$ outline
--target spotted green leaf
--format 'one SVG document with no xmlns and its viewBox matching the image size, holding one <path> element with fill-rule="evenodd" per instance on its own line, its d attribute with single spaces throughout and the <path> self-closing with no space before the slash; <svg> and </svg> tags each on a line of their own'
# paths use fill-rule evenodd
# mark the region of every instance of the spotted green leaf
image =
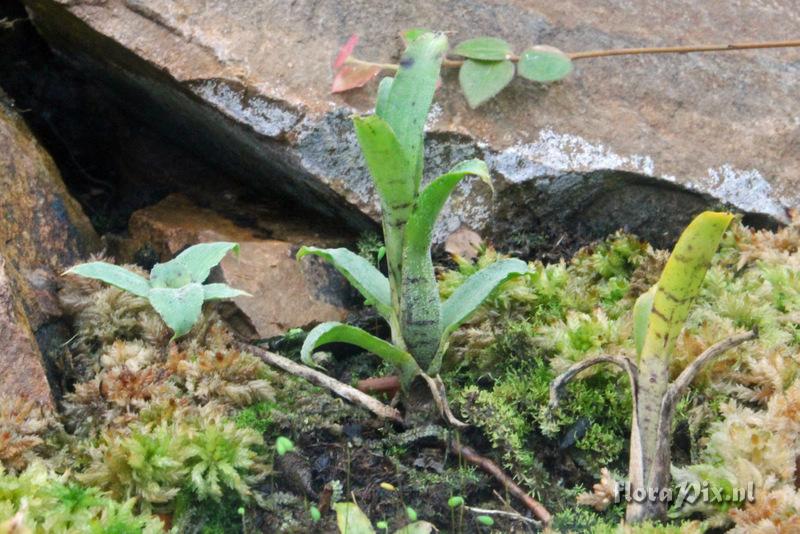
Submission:
<svg viewBox="0 0 800 534">
<path fill-rule="evenodd" d="M 442 313 L 443 335 L 444 339 L 470 317 L 491 294 L 496 287 L 508 280 L 525 273 L 529 269 L 525 261 L 514 258 L 497 261 L 472 275 L 461 285 L 452 294 L 442 305 Z"/>
<path fill-rule="evenodd" d="M 400 369 L 403 376 L 409 377 L 418 371 L 418 367 L 411 355 L 399 348 L 359 328 L 336 322 L 325 322 L 312 329 L 307 336 L 301 348 L 301 360 L 308 365 L 315 365 L 311 355 L 318 347 L 331 343 L 345 343 L 357 346 L 377 356 Z"/>
<path fill-rule="evenodd" d="M 379 313 L 388 320 L 391 314 L 391 300 L 389 283 L 386 277 L 367 260 L 361 256 L 343 248 L 331 249 L 324 249 L 309 246 L 301 248 L 297 254 L 298 260 L 310 254 L 323 258 L 332 264 L 366 300 L 366 304 L 375 306 Z"/>
<path fill-rule="evenodd" d="M 642 349 L 642 358 L 654 356 L 670 358 L 678 336 L 688 315 L 692 302 L 698 293 L 713 256 L 717 249 L 724 233 L 734 216 L 728 213 L 706 211 L 697 216 L 684 231 L 675 246 L 659 279 L 649 318 L 647 332 Z"/>
<path fill-rule="evenodd" d="M 412 208 L 416 191 L 415 169 L 406 151 L 400 143 L 395 133 L 386 121 L 377 115 L 365 117 L 355 117 L 354 122 L 357 137 L 381 201 L 384 232 L 390 275 L 399 275 L 402 250 L 402 233 Z"/>
<path fill-rule="evenodd" d="M 414 171 L 415 185 L 418 189 L 422 176 L 423 152 L 422 148 L 425 122 L 432 102 L 442 60 L 447 49 L 447 39 L 443 34 L 423 33 L 410 42 L 400 61 L 399 68 L 392 84 L 382 118 L 389 124 Z"/>
<path fill-rule="evenodd" d="M 437 353 L 441 334 L 441 314 L 437 283 L 434 274 L 430 251 L 433 228 L 440 212 L 450 194 L 457 184 L 466 176 L 475 175 L 488 183 L 490 181 L 488 168 L 482 160 L 470 160 L 461 163 L 446 174 L 437 178 L 422 191 L 406 227 L 404 239 L 402 280 L 400 300 L 401 304 L 401 321 L 404 340 L 409 351 L 417 360 L 423 369 L 427 369 L 433 361 Z"/>
</svg>

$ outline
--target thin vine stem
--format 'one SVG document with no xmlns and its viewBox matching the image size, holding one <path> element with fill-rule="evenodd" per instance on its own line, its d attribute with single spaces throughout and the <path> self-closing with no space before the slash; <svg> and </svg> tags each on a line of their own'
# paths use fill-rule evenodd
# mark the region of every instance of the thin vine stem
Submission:
<svg viewBox="0 0 800 534">
<path fill-rule="evenodd" d="M 784 41 L 753 42 L 722 44 L 690 45 L 682 46 L 662 47 L 640 48 L 629 48 L 600 50 L 577 52 L 568 54 L 571 60 L 627 55 L 658 54 L 704 52 L 715 52 L 773 48 L 779 48 L 800 47 L 800 40 L 788 40 Z"/>
<path fill-rule="evenodd" d="M 758 49 L 785 48 L 800 47 L 800 40 L 785 40 L 781 41 L 747 42 L 723 44 L 687 45 L 680 46 L 660 47 L 629 48 L 594 50 L 569 53 L 567 55 L 571 60 L 588 59 L 616 56 L 654 54 L 680 54 L 700 52 L 715 52 L 736 51 Z M 374 63 L 358 59 L 351 56 L 347 58 L 346 63 L 378 67 L 384 70 L 390 70 L 397 71 L 399 67 L 397 64 L 385 63 Z M 457 68 L 463 65 L 465 60 L 459 59 L 446 58 L 441 64 L 446 68 Z M 518 62 L 520 58 L 516 55 L 510 55 L 507 59 L 513 62 Z"/>
</svg>

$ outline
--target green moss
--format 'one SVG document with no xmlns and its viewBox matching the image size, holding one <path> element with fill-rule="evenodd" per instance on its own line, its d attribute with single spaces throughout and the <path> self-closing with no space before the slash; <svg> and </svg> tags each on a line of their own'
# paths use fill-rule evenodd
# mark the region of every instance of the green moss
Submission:
<svg viewBox="0 0 800 534">
<path fill-rule="evenodd" d="M 277 402 L 263 401 L 244 408 L 237 413 L 234 420 L 239 428 L 250 428 L 262 434 L 267 433 L 275 424 L 272 413 L 278 406 Z"/>
<path fill-rule="evenodd" d="M 69 481 L 63 476 L 57 476 L 41 462 L 35 462 L 17 476 L 6 474 L 0 466 L 0 525 L 20 512 L 24 525 L 34 533 L 63 532 L 121 534 L 135 533 L 153 534 L 163 532 L 162 522 L 149 514 L 135 514 L 133 508 L 136 501 L 130 500 L 123 503 L 113 500 L 96 488 L 82 486 Z"/>
<path fill-rule="evenodd" d="M 616 533 L 621 517 L 608 514 L 601 514 L 585 508 L 576 508 L 564 510 L 554 515 L 550 528 L 555 532 L 566 534 L 593 533 Z"/>
</svg>

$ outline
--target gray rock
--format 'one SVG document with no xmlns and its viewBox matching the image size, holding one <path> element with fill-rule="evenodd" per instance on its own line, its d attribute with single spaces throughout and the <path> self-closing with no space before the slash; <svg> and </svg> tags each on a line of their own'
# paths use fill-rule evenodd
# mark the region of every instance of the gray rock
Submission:
<svg viewBox="0 0 800 534">
<path fill-rule="evenodd" d="M 226 0 L 25 0 L 38 28 L 53 45 L 113 87 L 124 101 L 195 150 L 247 178 L 261 194 L 289 194 L 323 211 L 347 218 L 354 227 L 366 227 L 377 215 L 376 197 L 357 151 L 349 115 L 371 110 L 376 84 L 342 95 L 330 95 L 332 57 L 351 33 L 363 36 L 356 55 L 378 61 L 396 60 L 402 46 L 396 36 L 406 27 L 434 27 L 449 31 L 453 42 L 483 34 L 505 37 L 518 51 L 541 42 L 569 51 L 609 48 L 793 38 L 790 32 L 800 24 L 800 14 L 790 2 L 774 4 L 643 0 L 635 3 L 613 0 L 587 7 L 586 2 L 445 1 L 437 2 Z M 786 221 L 788 208 L 798 208 L 800 129 L 796 89 L 800 80 L 800 53 L 797 48 L 708 54 L 630 56 L 579 61 L 571 78 L 548 87 L 516 79 L 495 101 L 471 111 L 457 88 L 456 73 L 448 72 L 429 121 L 427 180 L 465 157 L 484 157 L 494 170 L 495 195 L 478 182 L 464 182 L 447 208 L 435 236 L 440 240 L 464 224 L 502 243 L 536 242 L 568 234 L 598 235 L 624 225 L 659 243 L 669 242 L 697 210 L 721 204 L 748 214 L 752 223 L 767 224 Z"/>
</svg>

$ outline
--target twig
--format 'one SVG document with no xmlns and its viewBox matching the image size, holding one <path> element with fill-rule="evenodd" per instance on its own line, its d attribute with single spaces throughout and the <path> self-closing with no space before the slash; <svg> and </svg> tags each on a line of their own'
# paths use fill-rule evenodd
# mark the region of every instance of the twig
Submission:
<svg viewBox="0 0 800 534">
<path fill-rule="evenodd" d="M 632 391 L 635 398 L 638 387 L 638 368 L 631 360 L 623 356 L 616 356 L 604 355 L 586 359 L 571 366 L 568 370 L 561 374 L 552 381 L 550 387 L 550 399 L 549 406 L 551 410 L 557 407 L 563 388 L 578 374 L 588 368 L 601 363 L 610 363 L 618 366 L 627 372 L 631 383 Z"/>
<path fill-rule="evenodd" d="M 758 334 L 754 331 L 750 331 L 745 333 L 732 336 L 713 345 L 700 354 L 692 363 L 685 368 L 670 386 L 667 393 L 667 399 L 676 399 L 681 396 L 689 385 L 706 364 L 716 357 L 729 350 L 747 341 L 757 338 Z"/>
<path fill-rule="evenodd" d="M 741 50 L 777 48 L 800 47 L 800 40 L 788 40 L 784 41 L 756 42 L 721 44 L 690 45 L 682 46 L 639 48 L 629 48 L 585 51 L 567 54 L 572 60 L 625 55 L 680 53 L 736 51 Z"/>
<path fill-rule="evenodd" d="M 800 47 L 800 40 L 784 40 L 782 41 L 748 42 L 721 44 L 688 45 L 665 47 L 649 47 L 593 50 L 576 52 L 566 54 L 571 60 L 588 59 L 615 56 L 653 54 L 681 54 L 697 52 L 713 52 L 736 51 L 758 49 L 785 48 Z M 388 63 L 374 63 L 358 59 L 352 56 L 347 58 L 346 63 L 350 63 L 378 67 L 384 70 L 392 70 L 396 72 L 400 65 Z M 447 58 L 441 63 L 444 68 L 457 68 L 463 65 L 466 60 Z M 510 55 L 506 58 L 513 62 L 518 62 L 521 58 L 516 55 Z"/>
<path fill-rule="evenodd" d="M 466 506 L 465 508 L 471 512 L 480 515 L 488 515 L 501 516 L 527 523 L 528 524 L 536 526 L 541 526 L 540 522 L 526 517 L 516 512 L 478 508 L 476 507 Z"/>
<path fill-rule="evenodd" d="M 552 517 L 548 510 L 540 503 L 534 499 L 511 479 L 500 467 L 489 459 L 480 455 L 473 449 L 468 446 L 462 444 L 456 439 L 450 439 L 450 446 L 456 453 L 469 462 L 479 467 L 500 482 L 508 492 L 516 497 L 538 518 L 546 524 L 550 522 Z"/>
<path fill-rule="evenodd" d="M 279 355 L 250 344 L 239 342 L 240 349 L 250 352 L 256 355 L 269 365 L 277 367 L 289 373 L 302 378 L 314 384 L 325 388 L 343 398 L 368 410 L 379 417 L 392 420 L 402 424 L 403 420 L 399 411 L 362 392 L 323 373 Z"/>
</svg>

